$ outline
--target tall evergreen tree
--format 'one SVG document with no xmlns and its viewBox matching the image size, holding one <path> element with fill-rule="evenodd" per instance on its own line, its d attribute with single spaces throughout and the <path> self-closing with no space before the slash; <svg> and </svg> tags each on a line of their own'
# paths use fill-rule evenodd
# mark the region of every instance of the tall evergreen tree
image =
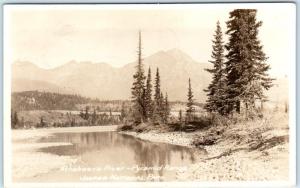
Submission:
<svg viewBox="0 0 300 188">
<path fill-rule="evenodd" d="M 225 106 L 224 102 L 225 96 L 226 81 L 226 77 L 224 67 L 224 53 L 223 36 L 220 25 L 220 24 L 219 20 L 217 23 L 217 27 L 215 32 L 214 37 L 212 49 L 212 54 L 211 56 L 212 60 L 208 62 L 213 63 L 213 68 L 211 69 L 207 69 L 205 70 L 212 74 L 212 82 L 211 82 L 206 90 L 208 98 L 204 107 L 207 111 L 212 112 L 217 112 L 223 115 L 224 115 L 225 111 Z"/>
<path fill-rule="evenodd" d="M 145 116 L 144 95 L 145 97 L 145 80 L 146 78 L 144 74 L 144 70 L 142 60 L 142 48 L 141 33 L 139 30 L 138 54 L 138 60 L 136 68 L 136 72 L 133 76 L 134 82 L 133 81 L 132 91 L 133 111 L 134 115 L 133 116 L 136 122 L 141 122 L 144 120 Z"/>
<path fill-rule="evenodd" d="M 159 100 L 158 104 L 159 112 L 159 116 L 161 121 L 164 121 L 165 109 L 165 103 L 163 94 L 161 91 Z"/>
<path fill-rule="evenodd" d="M 79 116 L 84 119 L 85 117 L 85 115 L 82 109 L 81 108 Z"/>
<path fill-rule="evenodd" d="M 160 78 L 159 71 L 158 67 L 156 71 L 155 84 L 155 89 L 154 98 L 155 102 L 158 102 L 160 99 L 161 90 L 160 89 Z"/>
<path fill-rule="evenodd" d="M 89 119 L 89 106 L 86 106 L 85 110 L 84 119 L 87 120 Z"/>
<path fill-rule="evenodd" d="M 179 122 L 181 123 L 183 119 L 182 114 L 182 110 L 180 108 L 179 112 L 178 117 L 179 115 Z"/>
<path fill-rule="evenodd" d="M 13 109 L 11 112 L 11 127 L 13 128 L 17 128 L 19 123 L 19 120 L 17 111 L 13 112 Z"/>
<path fill-rule="evenodd" d="M 123 121 L 125 119 L 126 115 L 125 107 L 125 103 L 123 102 L 121 107 L 120 120 Z"/>
<path fill-rule="evenodd" d="M 194 98 L 191 86 L 191 81 L 189 77 L 188 88 L 188 96 L 187 94 L 188 100 L 187 104 L 186 115 L 187 121 L 189 121 L 193 120 L 194 112 L 195 112 L 194 103 Z"/>
<path fill-rule="evenodd" d="M 109 115 L 111 118 L 112 115 L 112 111 L 110 107 L 109 109 Z"/>
<path fill-rule="evenodd" d="M 154 88 L 155 87 L 154 93 L 153 110 L 153 119 L 155 120 L 159 120 L 161 116 L 160 112 L 161 108 L 160 104 L 161 100 L 161 96 L 160 81 L 159 69 L 157 67 L 155 79 L 155 84 Z"/>
<path fill-rule="evenodd" d="M 167 123 L 170 115 L 170 107 L 168 99 L 168 94 L 166 93 L 164 101 L 164 122 Z"/>
<path fill-rule="evenodd" d="M 97 119 L 97 114 L 96 109 L 95 107 L 92 115 L 91 123 L 94 125 L 96 123 Z"/>
<path fill-rule="evenodd" d="M 149 66 L 147 79 L 146 83 L 145 98 L 145 105 L 146 117 L 147 119 L 152 117 L 153 110 L 152 95 L 152 91 L 151 74 L 151 70 Z"/>
<path fill-rule="evenodd" d="M 257 99 L 262 101 L 266 99 L 265 95 L 263 94 L 264 90 L 268 90 L 272 85 L 272 81 L 267 72 L 270 68 L 268 64 L 266 64 L 267 57 L 263 51 L 263 47 L 258 38 L 258 29 L 262 24 L 262 22 L 256 20 L 256 16 L 257 10 L 253 9 L 234 9 L 230 14 L 230 19 L 227 23 L 228 31 L 225 33 L 229 35 L 229 43 L 225 46 L 228 52 L 226 56 L 227 60 L 226 62 L 227 82 L 228 89 L 226 89 L 226 102 L 228 105 L 228 112 L 237 111 L 239 114 L 241 103 L 244 103 L 246 110 L 250 107 L 255 107 L 255 102 Z"/>
</svg>

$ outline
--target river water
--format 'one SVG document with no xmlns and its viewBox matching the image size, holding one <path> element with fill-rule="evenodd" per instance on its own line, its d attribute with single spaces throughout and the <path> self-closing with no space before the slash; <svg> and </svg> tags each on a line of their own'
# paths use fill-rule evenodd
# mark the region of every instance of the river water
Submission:
<svg viewBox="0 0 300 188">
<path fill-rule="evenodd" d="M 77 182 L 120 181 L 172 181 L 176 180 L 177 173 L 188 169 L 189 165 L 196 163 L 199 159 L 198 155 L 205 155 L 205 151 L 186 147 L 162 143 L 155 143 L 139 139 L 132 136 L 122 134 L 113 132 L 96 132 L 74 133 L 56 133 L 49 137 L 43 137 L 37 141 L 41 143 L 54 142 L 72 143 L 68 145 L 53 146 L 40 148 L 38 152 L 42 152 L 62 156 L 69 156 L 77 159 L 76 163 L 41 176 L 38 178 L 40 182 L 49 181 Z"/>
</svg>

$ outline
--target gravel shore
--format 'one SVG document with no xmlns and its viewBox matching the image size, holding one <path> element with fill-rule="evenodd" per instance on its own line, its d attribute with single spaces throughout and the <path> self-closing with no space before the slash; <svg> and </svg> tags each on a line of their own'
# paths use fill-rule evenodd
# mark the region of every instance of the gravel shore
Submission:
<svg viewBox="0 0 300 188">
<path fill-rule="evenodd" d="M 215 144 L 207 146 L 201 146 L 209 153 L 202 161 L 190 166 L 188 171 L 182 172 L 177 172 L 177 180 L 220 181 L 288 181 L 289 179 L 289 130 L 287 122 L 288 118 L 284 113 L 276 117 L 271 116 L 267 117 L 263 120 L 258 120 L 253 122 L 239 123 L 226 129 Z M 192 133 L 168 132 L 151 131 L 138 133 L 134 132 L 121 132 L 138 138 L 154 142 L 168 143 L 178 145 L 189 147 L 196 147 L 192 144 L 194 140 L 205 136 L 213 131 L 210 129 L 203 131 L 200 130 Z"/>
<path fill-rule="evenodd" d="M 170 144 L 184 146 L 189 147 L 193 147 L 192 144 L 193 138 L 196 133 L 189 133 L 171 132 L 167 132 L 161 133 L 158 131 L 153 131 L 142 133 L 140 133 L 125 131 L 120 133 L 134 136 L 143 140 L 146 140 L 154 142 L 164 143 L 168 143 Z"/>
</svg>

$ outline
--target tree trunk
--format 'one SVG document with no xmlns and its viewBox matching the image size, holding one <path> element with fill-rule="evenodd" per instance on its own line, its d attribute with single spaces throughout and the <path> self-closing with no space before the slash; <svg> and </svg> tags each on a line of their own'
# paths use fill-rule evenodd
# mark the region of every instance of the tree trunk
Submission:
<svg viewBox="0 0 300 188">
<path fill-rule="evenodd" d="M 246 113 L 245 111 L 246 120 L 248 117 L 248 103 L 246 101 L 245 105 L 246 109 L 245 108 Z"/>
<path fill-rule="evenodd" d="M 240 114 L 240 101 L 237 101 L 236 104 L 236 112 Z"/>
<path fill-rule="evenodd" d="M 262 112 L 264 108 L 263 104 L 263 100 L 261 100 L 261 110 Z"/>
</svg>

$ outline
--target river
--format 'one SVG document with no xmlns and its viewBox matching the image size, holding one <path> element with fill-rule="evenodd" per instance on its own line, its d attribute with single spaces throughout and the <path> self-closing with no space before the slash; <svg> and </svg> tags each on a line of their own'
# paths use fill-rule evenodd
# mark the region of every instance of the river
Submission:
<svg viewBox="0 0 300 188">
<path fill-rule="evenodd" d="M 132 136 L 119 133 L 115 131 L 107 132 L 73 132 L 53 133 L 49 136 L 42 137 L 36 140 L 37 143 L 71 143 L 62 145 L 56 144 L 49 146 L 37 148 L 37 152 L 59 156 L 67 156 L 77 160 L 75 163 L 61 168 L 53 169 L 49 172 L 40 174 L 34 177 L 25 179 L 26 182 L 88 182 L 111 181 L 172 181 L 176 180 L 177 172 L 187 170 L 188 166 L 197 162 L 199 153 L 205 153 L 198 149 L 162 143 L 155 143 L 139 139 Z M 45 161 L 45 163 L 51 163 L 51 161 Z M 42 158 L 38 160 L 44 160 Z"/>
</svg>

